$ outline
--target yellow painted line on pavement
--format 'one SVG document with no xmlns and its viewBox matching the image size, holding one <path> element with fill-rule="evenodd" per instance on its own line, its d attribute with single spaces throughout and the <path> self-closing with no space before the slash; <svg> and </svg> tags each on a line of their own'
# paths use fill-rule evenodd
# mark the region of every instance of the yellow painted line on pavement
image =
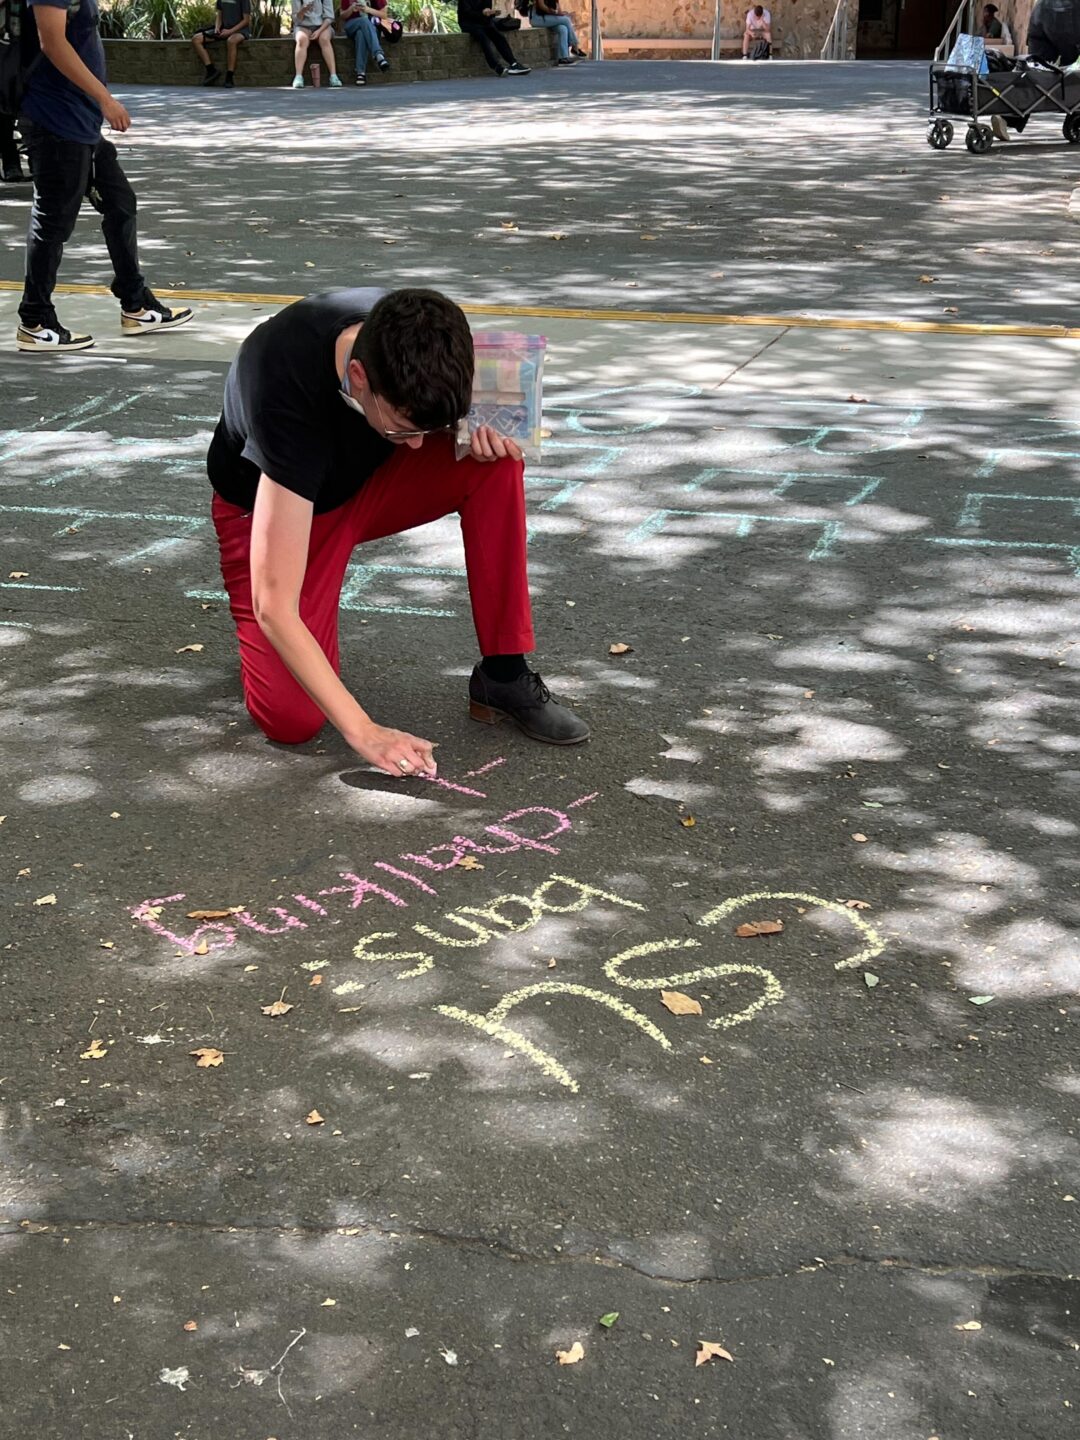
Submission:
<svg viewBox="0 0 1080 1440">
<path fill-rule="evenodd" d="M 856 331 L 910 334 L 935 334 L 980 337 L 1012 337 L 1066 339 L 1080 339 L 1080 328 L 1063 326 L 877 319 L 864 317 L 787 315 L 744 315 L 702 312 L 678 312 L 590 308 L 464 304 L 465 313 L 481 316 L 697 326 L 717 326 Z M 170 298 L 221 304 L 260 305 L 288 305 L 304 297 L 297 294 L 226 292 L 180 288 L 159 292 Z M 57 293 L 93 296 L 112 296 L 105 286 L 58 284 Z M 21 291 L 22 281 L 0 281 L 0 291 Z"/>
</svg>

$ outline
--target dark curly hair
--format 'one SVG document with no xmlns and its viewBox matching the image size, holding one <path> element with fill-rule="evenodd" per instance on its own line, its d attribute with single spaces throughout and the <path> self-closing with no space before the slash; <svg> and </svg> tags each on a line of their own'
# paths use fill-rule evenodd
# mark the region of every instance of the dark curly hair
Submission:
<svg viewBox="0 0 1080 1440">
<path fill-rule="evenodd" d="M 437 291 L 420 288 L 403 288 L 380 297 L 363 323 L 351 356 L 363 366 L 372 390 L 419 428 L 432 429 L 454 425 L 467 413 L 471 404 L 474 367 L 473 337 L 462 308 Z"/>
</svg>

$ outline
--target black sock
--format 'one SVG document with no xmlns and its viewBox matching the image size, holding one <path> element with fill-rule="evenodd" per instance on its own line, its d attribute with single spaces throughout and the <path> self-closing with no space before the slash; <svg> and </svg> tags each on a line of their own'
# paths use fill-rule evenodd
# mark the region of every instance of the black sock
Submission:
<svg viewBox="0 0 1080 1440">
<path fill-rule="evenodd" d="M 523 654 L 505 655 L 485 656 L 481 663 L 481 669 L 485 676 L 497 683 L 505 683 L 512 682 L 528 671 Z"/>
</svg>

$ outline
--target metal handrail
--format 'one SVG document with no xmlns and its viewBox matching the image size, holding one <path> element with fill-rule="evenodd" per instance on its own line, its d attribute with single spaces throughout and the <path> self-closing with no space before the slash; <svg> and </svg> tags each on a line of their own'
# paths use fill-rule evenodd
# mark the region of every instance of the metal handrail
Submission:
<svg viewBox="0 0 1080 1440">
<path fill-rule="evenodd" d="M 590 39 L 591 60 L 604 60 L 603 45 L 603 27 L 599 0 L 592 0 Z M 714 23 L 710 46 L 710 58 L 714 61 L 719 61 L 721 49 L 721 0 L 715 0 Z M 847 0 L 841 0 L 842 4 Z"/>
<path fill-rule="evenodd" d="M 847 60 L 848 56 L 848 0 L 837 0 L 836 9 L 820 54 L 820 60 L 825 61 Z"/>
<path fill-rule="evenodd" d="M 952 22 L 934 54 L 935 62 L 946 61 L 961 33 L 975 34 L 976 0 L 962 0 Z"/>
</svg>

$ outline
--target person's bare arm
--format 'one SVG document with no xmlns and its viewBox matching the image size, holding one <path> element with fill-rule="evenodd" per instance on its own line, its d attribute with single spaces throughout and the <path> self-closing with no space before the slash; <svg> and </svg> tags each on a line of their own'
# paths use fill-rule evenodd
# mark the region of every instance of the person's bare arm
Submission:
<svg viewBox="0 0 1080 1440">
<path fill-rule="evenodd" d="M 106 86 L 94 75 L 80 58 L 66 37 L 67 10 L 50 5 L 35 5 L 33 11 L 37 24 L 42 52 L 61 74 L 99 105 L 110 128 L 119 132 L 127 131 L 131 125 L 130 117 L 124 106 L 113 97 Z"/>
<path fill-rule="evenodd" d="M 432 742 L 375 723 L 343 684 L 299 614 L 300 597 L 306 568 L 313 512 L 313 504 L 261 474 L 253 513 L 250 558 L 253 608 L 257 622 L 297 681 L 354 750 L 382 771 L 399 777 L 411 773 L 436 774 Z"/>
</svg>

